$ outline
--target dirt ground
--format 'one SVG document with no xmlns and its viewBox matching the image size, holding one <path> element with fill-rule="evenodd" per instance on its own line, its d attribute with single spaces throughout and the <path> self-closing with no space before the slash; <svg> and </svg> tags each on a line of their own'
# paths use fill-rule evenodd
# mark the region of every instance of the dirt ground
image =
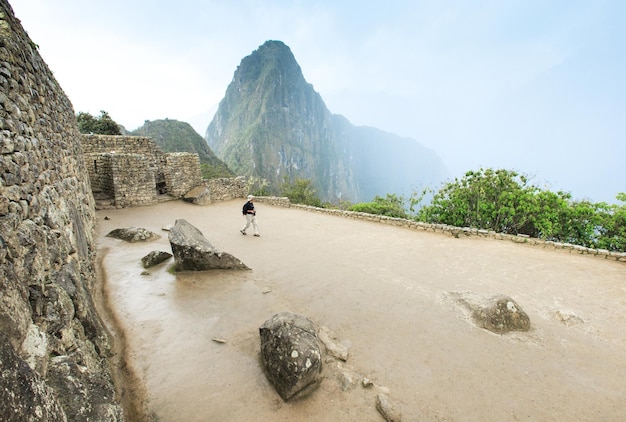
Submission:
<svg viewBox="0 0 626 422">
<path fill-rule="evenodd" d="M 128 387 L 137 393 L 145 389 L 145 405 L 154 421 L 383 421 L 375 406 L 377 393 L 385 392 L 398 406 L 405 421 L 624 421 L 626 415 L 626 263 L 509 242 L 468 237 L 461 238 L 256 203 L 261 238 L 238 233 L 245 220 L 240 212 L 244 199 L 201 207 L 178 201 L 131 209 L 98 211 L 98 247 L 104 270 L 100 275 L 105 294 L 119 326 L 112 328 L 118 340 L 125 338 L 129 367 L 135 371 L 140 384 Z M 349 352 L 347 363 L 327 359 L 321 386 L 306 398 L 284 403 L 266 379 L 260 361 L 259 326 L 274 314 L 283 311 L 299 312 L 330 331 Z M 154 250 L 171 251 L 165 227 L 181 217 L 197 227 L 214 246 L 241 259 L 252 270 L 170 274 L 171 259 L 142 275 L 141 258 Z M 451 298 L 450 292 L 471 292 L 487 295 L 503 293 L 512 297 L 532 319 L 530 332 L 497 335 L 475 326 Z M 151 243 L 128 243 L 104 236 L 114 228 L 143 227 L 163 236 Z M 367 376 L 375 384 L 365 389 L 360 382 Z"/>
</svg>

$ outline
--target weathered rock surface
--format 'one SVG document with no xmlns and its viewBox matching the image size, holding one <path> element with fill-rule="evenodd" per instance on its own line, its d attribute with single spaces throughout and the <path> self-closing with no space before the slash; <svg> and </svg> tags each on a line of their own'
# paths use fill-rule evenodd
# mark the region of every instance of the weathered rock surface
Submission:
<svg viewBox="0 0 626 422">
<path fill-rule="evenodd" d="M 485 296 L 472 292 L 454 292 L 449 294 L 449 296 L 468 311 L 472 320 L 477 326 L 488 330 L 498 334 L 504 334 L 511 331 L 528 331 L 531 325 L 529 317 L 515 301 L 511 297 L 504 295 Z"/>
<path fill-rule="evenodd" d="M 67 417 L 56 397 L 52 388 L 46 385 L 43 379 L 35 372 L 16 354 L 7 337 L 0 331 L 0 387 L 0 421 L 47 421 L 51 422 L 62 421 L 67 421 Z"/>
<path fill-rule="evenodd" d="M 120 421 L 124 420 L 107 359 L 111 352 L 110 338 L 93 303 L 96 281 L 95 204 L 83 155 L 75 113 L 70 102 L 24 30 L 6 0 L 0 0 L 0 396 L 0 421 Z M 60 359 L 68 363 L 62 368 L 57 364 Z M 72 387 L 71 391 L 62 389 L 63 385 Z"/>
<path fill-rule="evenodd" d="M 153 266 L 157 265 L 167 260 L 173 256 L 171 253 L 163 251 L 152 251 L 141 259 L 144 268 L 149 268 Z"/>
<path fill-rule="evenodd" d="M 249 269 L 242 261 L 230 254 L 216 249 L 204 236 L 197 228 L 183 219 L 177 219 L 168 236 L 171 246 L 176 265 L 176 271 L 201 271 L 215 269 Z"/>
<path fill-rule="evenodd" d="M 343 361 L 347 361 L 349 352 L 348 353 L 348 348 L 343 345 L 338 343 L 328 327 L 323 326 L 319 328 L 318 337 L 324 345 L 328 353 L 334 357 Z"/>
<path fill-rule="evenodd" d="M 391 400 L 387 395 L 383 394 L 378 394 L 376 400 L 376 408 L 383 417 L 387 422 L 400 422 L 402 418 L 401 413 L 396 403 Z"/>
<path fill-rule="evenodd" d="M 321 382 L 322 361 L 322 348 L 316 334 L 316 328 L 312 321 L 304 316 L 288 312 L 284 312 L 275 315 L 264 323 L 260 328 L 261 349 L 262 357 L 267 376 L 281 397 L 286 401 L 297 395 L 302 396 L 314 388 Z"/>
<path fill-rule="evenodd" d="M 184 195 L 183 200 L 197 205 L 206 205 L 211 204 L 212 200 L 211 197 L 211 193 L 207 186 L 197 186 Z"/>
<path fill-rule="evenodd" d="M 160 238 L 160 236 L 144 228 L 134 227 L 127 228 L 121 228 L 115 229 L 108 233 L 107 236 L 133 243 L 138 242 L 151 241 Z"/>
</svg>

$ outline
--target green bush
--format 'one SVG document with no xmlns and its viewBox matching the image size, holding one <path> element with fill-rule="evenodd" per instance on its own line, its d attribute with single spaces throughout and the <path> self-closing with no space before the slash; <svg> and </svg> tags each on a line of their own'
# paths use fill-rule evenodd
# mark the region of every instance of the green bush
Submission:
<svg viewBox="0 0 626 422">
<path fill-rule="evenodd" d="M 395 194 L 387 194 L 385 198 L 379 196 L 375 196 L 372 202 L 362 203 L 358 203 L 348 207 L 348 211 L 353 211 L 399 218 L 409 218 L 405 208 L 405 201 L 403 197 Z"/>
<path fill-rule="evenodd" d="M 291 203 L 322 207 L 322 202 L 317 193 L 316 189 L 314 188 L 312 180 L 296 178 L 294 182 L 286 181 L 280 187 L 281 195 L 288 197 Z"/>
<path fill-rule="evenodd" d="M 76 116 L 80 132 L 87 134 L 93 133 L 93 134 L 116 135 L 121 135 L 120 127 L 109 115 L 106 111 L 101 111 L 100 116 L 96 117 L 92 116 L 90 113 L 80 112 Z"/>
<path fill-rule="evenodd" d="M 463 177 L 447 184 L 435 194 L 430 205 L 425 206 L 419 211 L 417 219 L 429 223 L 438 223 L 461 227 L 469 227 L 511 234 L 524 234 L 534 237 L 615 251 L 626 251 L 626 206 L 586 201 L 572 201 L 570 193 L 559 192 L 555 193 L 530 184 L 528 177 L 509 170 L 481 169 L 477 171 L 469 171 Z M 622 202 L 626 201 L 626 194 L 620 193 L 616 198 Z"/>
</svg>

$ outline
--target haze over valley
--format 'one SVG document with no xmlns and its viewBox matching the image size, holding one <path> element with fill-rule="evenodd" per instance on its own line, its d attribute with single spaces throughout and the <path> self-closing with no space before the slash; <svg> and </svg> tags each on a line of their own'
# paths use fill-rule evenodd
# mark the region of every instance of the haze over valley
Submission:
<svg viewBox="0 0 626 422">
<path fill-rule="evenodd" d="M 67 0 L 61 4 L 29 0 L 11 4 L 76 109 L 94 114 L 106 109 L 114 120 L 131 129 L 140 127 L 144 121 L 168 118 L 190 123 L 202 136 L 215 114 L 239 62 L 267 40 L 280 40 L 290 47 L 310 85 L 319 93 L 331 113 L 344 116 L 353 126 L 368 126 L 411 139 L 436 153 L 454 178 L 480 167 L 507 168 L 533 176 L 536 184 L 571 192 L 574 199 L 615 202 L 615 194 L 625 191 L 626 170 L 622 157 L 626 156 L 625 127 L 622 116 L 626 106 L 625 28 L 626 4 L 616 0 L 601 2 L 519 2 L 399 1 L 389 5 L 346 2 L 321 2 L 301 4 L 229 2 L 221 5 L 184 0 L 177 3 L 173 14 L 169 3 L 111 1 L 104 5 Z"/>
</svg>

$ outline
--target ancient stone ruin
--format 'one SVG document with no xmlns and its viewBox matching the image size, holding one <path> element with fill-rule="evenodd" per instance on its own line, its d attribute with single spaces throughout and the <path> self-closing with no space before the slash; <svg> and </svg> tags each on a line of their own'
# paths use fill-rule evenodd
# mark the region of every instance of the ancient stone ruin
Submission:
<svg viewBox="0 0 626 422">
<path fill-rule="evenodd" d="M 6 0 L 0 1 L 0 178 L 0 421 L 123 421 L 124 416 L 107 357 L 112 355 L 111 339 L 96 310 L 93 298 L 96 281 L 95 207 L 81 146 L 81 139 L 72 105 L 37 51 L 37 46 L 28 36 Z"/>
<path fill-rule="evenodd" d="M 202 183 L 198 154 L 180 152 L 176 153 L 163 153 L 150 138 L 131 136 L 93 135 L 82 135 L 81 140 L 86 164 L 94 196 L 102 203 L 106 202 L 117 207 L 123 207 L 152 204 L 161 201 L 180 198 L 193 188 Z"/>
<path fill-rule="evenodd" d="M 81 135 L 81 141 L 91 186 L 96 202 L 96 208 L 120 208 L 145 205 L 181 198 L 198 205 L 205 205 L 217 200 L 225 200 L 244 197 L 247 193 L 247 185 L 244 177 L 230 178 L 202 179 L 198 154 L 185 152 L 163 153 L 151 138 L 132 136 L 98 135 Z"/>
</svg>

